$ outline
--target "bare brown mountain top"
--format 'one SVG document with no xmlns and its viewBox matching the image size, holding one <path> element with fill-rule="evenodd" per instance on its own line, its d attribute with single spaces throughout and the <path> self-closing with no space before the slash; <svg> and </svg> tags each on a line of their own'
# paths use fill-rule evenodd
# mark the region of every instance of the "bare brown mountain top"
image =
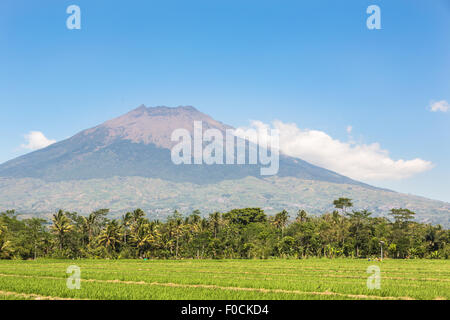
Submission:
<svg viewBox="0 0 450 320">
<path fill-rule="evenodd" d="M 135 143 L 154 144 L 159 147 L 170 148 L 175 144 L 171 140 L 171 135 L 174 130 L 181 128 L 186 129 L 192 133 L 193 129 L 194 121 L 202 121 L 203 125 L 203 129 L 215 128 L 224 131 L 231 127 L 213 119 L 207 115 L 190 106 L 183 106 L 172 108 L 163 106 L 155 107 L 147 107 L 141 104 L 141 106 L 119 117 L 110 120 L 96 127 L 80 132 L 84 135 L 89 135 L 99 130 L 106 130 L 105 144 L 108 144 L 108 141 L 112 141 L 118 138 L 131 141 Z"/>
</svg>

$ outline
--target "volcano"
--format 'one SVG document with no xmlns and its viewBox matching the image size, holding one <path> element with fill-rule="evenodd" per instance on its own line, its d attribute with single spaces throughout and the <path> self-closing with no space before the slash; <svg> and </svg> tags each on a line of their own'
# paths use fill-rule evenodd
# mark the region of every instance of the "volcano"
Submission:
<svg viewBox="0 0 450 320">
<path fill-rule="evenodd" d="M 106 122 L 98 126 L 83 131 L 68 139 L 10 161 L 0 166 L 0 177 L 19 178 L 38 178 L 49 182 L 135 176 L 160 179 L 176 182 L 189 182 L 197 184 L 208 184 L 233 179 L 241 179 L 249 176 L 260 177 L 260 165 L 174 165 L 171 159 L 171 149 L 176 142 L 171 141 L 171 133 L 177 129 L 185 129 L 192 133 L 195 121 L 201 121 L 204 129 L 217 129 L 222 132 L 232 127 L 219 122 L 191 107 L 180 107 L 174 108 L 162 107 L 148 108 L 142 106 L 124 115 Z M 359 185 L 363 184 L 328 170 L 313 165 L 301 160 L 281 155 L 278 176 Z"/>
<path fill-rule="evenodd" d="M 150 214 L 161 218 L 176 209 L 187 213 L 197 208 L 206 213 L 240 207 L 258 206 L 263 208 L 270 213 L 284 209 L 295 211 L 301 208 L 313 213 L 321 213 L 331 209 L 331 203 L 336 198 L 345 196 L 354 199 L 356 207 L 368 209 L 379 215 L 386 214 L 392 207 L 405 207 L 416 210 L 421 221 L 449 224 L 450 204 L 395 192 L 374 187 L 304 161 L 280 154 L 278 174 L 264 178 L 260 173 L 261 166 L 257 164 L 235 165 L 216 164 L 210 165 L 175 165 L 171 159 L 171 149 L 175 143 L 171 139 L 172 132 L 177 129 L 185 129 L 192 133 L 195 121 L 201 121 L 204 129 L 216 129 L 222 132 L 233 128 L 218 121 L 190 106 L 176 107 L 146 107 L 142 105 L 126 114 L 79 133 L 70 138 L 53 144 L 45 148 L 14 159 L 0 165 L 0 209 L 15 209 L 25 214 L 48 215 L 60 208 L 85 213 L 100 208 L 109 208 L 116 214 L 139 207 L 146 210 Z"/>
</svg>

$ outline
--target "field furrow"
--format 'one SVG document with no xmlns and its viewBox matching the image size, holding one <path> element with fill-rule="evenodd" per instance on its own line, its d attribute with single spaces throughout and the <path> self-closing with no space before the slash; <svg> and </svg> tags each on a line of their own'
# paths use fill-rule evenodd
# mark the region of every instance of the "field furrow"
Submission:
<svg viewBox="0 0 450 320">
<path fill-rule="evenodd" d="M 0 299 L 18 298 L 31 299 L 200 299 L 382 299 L 386 300 L 437 299 L 450 299 L 450 263 L 445 260 L 434 261 L 426 260 L 409 261 L 405 260 L 389 260 L 377 263 L 361 260 L 342 259 L 338 260 L 318 259 L 308 260 L 214 260 L 149 261 L 137 260 L 48 260 L 26 261 L 0 261 Z M 81 273 L 81 289 L 68 290 L 66 283 L 68 276 L 66 269 L 72 265 L 79 266 Z M 381 281 L 380 289 L 371 290 L 367 286 L 367 281 L 371 274 L 367 273 L 368 266 L 379 266 Z"/>
</svg>

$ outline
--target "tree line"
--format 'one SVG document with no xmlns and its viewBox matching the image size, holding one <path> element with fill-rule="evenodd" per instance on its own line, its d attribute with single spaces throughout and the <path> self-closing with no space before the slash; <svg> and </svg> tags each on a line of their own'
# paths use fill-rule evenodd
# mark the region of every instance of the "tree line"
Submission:
<svg viewBox="0 0 450 320">
<path fill-rule="evenodd" d="M 61 210 L 53 215 L 51 222 L 40 218 L 21 219 L 13 210 L 0 213 L 0 259 L 72 258 L 147 259 L 196 259 L 279 258 L 338 257 L 371 258 L 380 257 L 380 246 L 383 245 L 384 257 L 395 258 L 421 258 L 448 259 L 450 255 L 450 231 L 438 226 L 414 222 L 415 213 L 407 209 L 392 209 L 389 217 L 372 217 L 370 212 L 350 210 L 353 205 L 351 199 L 341 198 L 334 201 L 335 211 L 318 216 L 311 216 L 304 210 L 300 210 L 292 217 L 284 210 L 270 217 L 260 208 L 235 209 L 225 213 L 215 212 L 204 218 L 197 209 L 185 217 L 176 211 L 164 221 L 148 219 L 141 209 L 128 212 L 116 220 L 108 217 L 109 209 L 96 210 L 87 216 Z"/>
</svg>

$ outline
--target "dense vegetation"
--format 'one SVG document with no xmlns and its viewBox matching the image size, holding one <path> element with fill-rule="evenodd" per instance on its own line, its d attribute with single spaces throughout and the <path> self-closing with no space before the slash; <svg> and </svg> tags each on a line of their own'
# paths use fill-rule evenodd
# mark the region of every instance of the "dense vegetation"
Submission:
<svg viewBox="0 0 450 320">
<path fill-rule="evenodd" d="M 303 210 L 299 210 L 295 217 L 290 217 L 287 211 L 283 211 L 273 216 L 268 216 L 259 208 L 236 209 L 225 213 L 214 212 L 204 219 L 198 210 L 184 217 L 176 211 L 165 222 L 148 220 L 141 209 L 128 212 L 119 219 L 108 219 L 108 209 L 98 210 L 86 216 L 60 210 L 54 215 L 51 223 L 41 218 L 19 219 L 15 211 L 7 211 L 0 214 L 0 259 L 29 259 L 39 257 L 64 258 L 152 258 L 173 259 L 190 258 L 199 259 L 288 257 L 295 258 L 320 257 L 375 257 L 380 255 L 380 242 L 384 243 L 384 256 L 392 258 L 423 258 L 446 259 L 450 258 L 450 231 L 437 226 L 413 222 L 414 213 L 407 209 L 391 209 L 391 220 L 383 217 L 371 217 L 371 213 L 366 211 L 350 211 L 352 204 L 351 199 L 341 198 L 333 202 L 336 210 L 318 217 L 309 215 Z"/>
</svg>

